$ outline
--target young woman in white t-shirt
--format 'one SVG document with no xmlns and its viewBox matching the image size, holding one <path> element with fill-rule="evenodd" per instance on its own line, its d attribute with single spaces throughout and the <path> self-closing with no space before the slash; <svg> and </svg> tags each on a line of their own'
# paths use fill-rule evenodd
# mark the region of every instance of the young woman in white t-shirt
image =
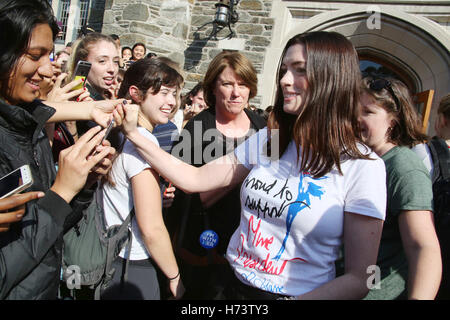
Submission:
<svg viewBox="0 0 450 320">
<path fill-rule="evenodd" d="M 225 295 L 231 299 L 275 299 L 289 297 L 304 299 L 354 299 L 363 298 L 376 277 L 374 273 L 386 204 L 385 168 L 382 160 L 360 143 L 357 116 L 359 97 L 360 74 L 357 54 L 350 41 L 340 34 L 329 32 L 313 32 L 295 36 L 288 41 L 281 58 L 276 99 L 266 130 L 261 130 L 236 148 L 235 152 L 211 162 L 197 169 L 175 159 L 158 148 L 156 144 L 147 143 L 135 127 L 132 108 L 126 108 L 125 132 L 143 156 L 158 171 L 181 189 L 188 192 L 203 192 L 243 182 L 241 190 L 241 221 L 228 246 L 227 257 L 236 278 Z M 336 278 L 334 263 L 344 242 L 346 259 L 345 274 Z M 223 90 L 229 90 L 229 103 L 239 102 L 239 83 L 233 84 L 217 84 Z"/>
<path fill-rule="evenodd" d="M 102 295 L 102 299 L 140 299 L 151 300 L 160 299 L 160 292 L 156 271 L 153 265 L 155 262 L 169 280 L 169 288 L 175 298 L 180 298 L 184 291 L 168 232 L 163 221 L 161 200 L 160 181 L 159 175 L 138 153 L 133 144 L 128 141 L 116 131 L 110 136 L 112 145 L 116 146 L 120 153 L 114 161 L 108 180 L 102 185 L 103 191 L 103 201 L 107 225 L 121 224 L 134 207 L 135 215 L 131 222 L 132 238 L 132 244 L 130 252 L 123 248 L 113 266 L 116 270 L 112 284 Z M 155 125 L 167 123 L 171 114 L 177 106 L 178 96 L 183 79 L 178 72 L 156 58 L 136 61 L 126 72 L 118 94 L 122 98 L 128 99 L 139 106 L 139 126 L 138 130 L 147 143 L 158 144 L 157 140 L 151 133 Z M 124 259 L 130 259 L 129 263 L 126 282 L 122 279 Z"/>
</svg>

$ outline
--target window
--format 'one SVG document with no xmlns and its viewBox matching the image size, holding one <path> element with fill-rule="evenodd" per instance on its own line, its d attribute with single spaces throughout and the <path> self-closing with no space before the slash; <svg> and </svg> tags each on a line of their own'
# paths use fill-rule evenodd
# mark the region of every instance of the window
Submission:
<svg viewBox="0 0 450 320">
<path fill-rule="evenodd" d="M 82 26 L 86 25 L 88 21 L 88 16 L 89 10 L 90 0 L 80 0 L 80 17 L 78 27 L 78 31 L 80 30 Z"/>
<path fill-rule="evenodd" d="M 60 23 L 61 33 L 58 35 L 57 40 L 62 40 L 64 43 L 66 36 L 68 19 L 69 15 L 70 0 L 61 0 L 60 3 L 57 18 L 58 16 L 58 20 Z"/>
</svg>

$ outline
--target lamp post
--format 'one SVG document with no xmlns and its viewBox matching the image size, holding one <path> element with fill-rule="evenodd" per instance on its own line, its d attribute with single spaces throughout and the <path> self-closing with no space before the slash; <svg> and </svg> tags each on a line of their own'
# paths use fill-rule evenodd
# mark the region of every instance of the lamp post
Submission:
<svg viewBox="0 0 450 320">
<path fill-rule="evenodd" d="M 222 0 L 215 4 L 216 10 L 215 19 L 214 17 L 214 22 L 221 26 L 226 26 L 229 22 L 229 5 L 230 1 L 228 0 Z"/>
<path fill-rule="evenodd" d="M 238 4 L 239 0 L 220 0 L 215 4 L 216 12 L 214 17 L 213 26 L 213 31 L 210 37 L 214 36 L 216 39 L 216 34 L 221 31 L 224 27 L 228 27 L 230 32 L 227 38 L 231 38 L 235 35 L 231 28 L 231 24 L 237 23 L 238 19 L 238 15 L 234 8 Z"/>
</svg>

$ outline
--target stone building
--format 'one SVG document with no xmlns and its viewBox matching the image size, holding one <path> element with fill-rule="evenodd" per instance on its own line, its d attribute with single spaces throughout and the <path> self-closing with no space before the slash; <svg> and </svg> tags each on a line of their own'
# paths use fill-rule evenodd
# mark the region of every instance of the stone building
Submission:
<svg viewBox="0 0 450 320">
<path fill-rule="evenodd" d="M 229 38 L 230 30 L 226 27 L 215 35 L 213 22 L 217 1 L 200 0 L 52 0 L 56 14 L 62 1 L 75 7 L 87 2 L 90 9 L 85 21 L 96 30 L 108 34 L 116 33 L 120 36 L 122 45 L 132 46 L 136 41 L 145 43 L 148 50 L 171 58 L 182 65 L 186 74 L 186 90 L 192 87 L 201 80 L 211 59 L 222 50 L 239 50 L 249 57 L 257 69 L 259 82 L 258 95 L 250 103 L 262 108 L 272 105 L 275 93 L 275 78 L 281 52 L 285 43 L 295 34 L 315 30 L 337 31 L 348 37 L 355 46 L 360 56 L 362 70 L 394 74 L 407 83 L 413 93 L 424 92 L 426 97 L 434 95 L 431 101 L 430 117 L 424 120 L 428 133 L 434 134 L 433 123 L 438 102 L 443 95 L 450 91 L 450 3 L 446 0 L 422 1 L 417 0 L 381 1 L 374 0 L 362 1 L 342 1 L 234 0 L 238 21 L 230 25 L 234 35 Z M 73 30 L 78 28 L 75 17 L 71 26 Z"/>
</svg>

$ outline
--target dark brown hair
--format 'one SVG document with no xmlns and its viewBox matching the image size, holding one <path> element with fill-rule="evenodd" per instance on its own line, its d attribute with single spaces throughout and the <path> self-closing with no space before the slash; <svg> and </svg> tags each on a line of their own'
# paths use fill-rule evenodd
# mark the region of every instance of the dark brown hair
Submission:
<svg viewBox="0 0 450 320">
<path fill-rule="evenodd" d="M 132 64 L 126 71 L 120 88 L 118 94 L 118 98 L 122 98 L 131 99 L 128 90 L 131 85 L 136 86 L 144 97 L 150 88 L 154 94 L 158 93 L 162 85 L 171 87 L 173 86 L 180 88 L 184 81 L 182 76 L 173 68 L 158 58 L 153 58 L 151 59 L 141 59 Z"/>
<path fill-rule="evenodd" d="M 445 95 L 440 101 L 437 112 L 439 114 L 443 114 L 446 119 L 449 120 L 450 120 L 450 93 L 449 93 Z"/>
<path fill-rule="evenodd" d="M 33 30 L 38 24 L 48 24 L 52 31 L 54 41 L 59 31 L 59 29 L 51 7 L 47 1 L 43 0 L 2 0 L 0 3 L 0 40 L 1 44 L 0 49 L 0 96 L 6 98 L 10 91 L 9 84 L 10 76 L 18 67 L 18 62 L 22 55 L 24 55 L 28 49 Z"/>
<path fill-rule="evenodd" d="M 216 85 L 216 81 L 219 75 L 228 67 L 234 70 L 237 76 L 239 76 L 250 89 L 249 100 L 257 95 L 257 76 L 256 71 L 251 62 L 246 56 L 239 52 L 233 51 L 223 51 L 216 56 L 210 63 L 204 78 L 203 85 L 204 98 L 207 105 L 214 108 L 216 100 L 213 92 Z"/>
<path fill-rule="evenodd" d="M 277 79 L 278 83 L 274 107 L 269 117 L 268 124 L 269 131 L 278 129 L 279 137 L 278 155 L 271 154 L 272 150 L 278 150 L 269 146 L 268 152 L 273 157 L 280 157 L 285 151 L 290 141 L 294 140 L 297 148 L 297 159 L 300 163 L 300 170 L 308 172 L 315 177 L 323 176 L 335 167 L 342 174 L 340 165 L 342 155 L 352 159 L 361 158 L 367 159 L 369 157 L 362 154 L 357 146 L 360 141 L 358 130 L 358 119 L 357 114 L 360 95 L 360 72 L 357 54 L 351 42 L 342 35 L 334 32 L 319 31 L 296 35 L 288 41 L 282 54 Z M 284 75 L 281 67 L 283 59 L 288 49 L 295 44 L 302 44 L 305 48 L 307 57 L 306 66 L 306 75 L 308 83 L 308 91 L 299 116 L 286 113 L 283 109 L 284 99 L 280 81 Z"/>
<path fill-rule="evenodd" d="M 176 86 L 178 91 L 179 90 L 184 81 L 182 76 L 174 69 L 158 58 L 154 58 L 150 59 L 141 59 L 132 64 L 127 70 L 124 75 L 122 83 L 118 92 L 118 98 L 124 98 L 128 100 L 133 100 L 129 93 L 130 86 L 136 86 L 139 90 L 142 97 L 146 95 L 149 90 L 151 90 L 152 94 L 157 94 L 160 90 L 162 85 L 170 87 Z M 117 149 L 116 157 L 121 153 L 126 139 L 120 135 L 120 128 L 114 128 L 111 133 L 108 139 L 113 147 Z M 107 182 L 114 186 L 114 182 L 110 174 L 110 172 L 106 178 Z M 143 117 L 139 117 L 139 121 L 141 121 Z"/>
<path fill-rule="evenodd" d="M 147 51 L 147 49 L 144 43 L 140 42 L 138 42 L 134 44 L 132 48 L 132 55 L 131 59 L 134 60 L 135 58 L 134 53 L 134 49 L 139 46 L 143 47 L 144 49 L 144 57 Z"/>
<path fill-rule="evenodd" d="M 201 91 L 203 91 L 203 82 L 198 82 L 193 88 L 182 97 L 181 102 L 180 108 L 183 109 L 184 109 L 186 105 L 191 105 L 192 103 L 192 97 L 194 97 Z"/>
<path fill-rule="evenodd" d="M 394 98 L 390 92 L 385 88 L 378 90 L 371 89 L 370 84 L 373 79 L 372 77 L 365 77 L 362 82 L 362 88 L 363 92 L 373 98 L 377 104 L 381 106 L 389 113 L 393 116 L 393 120 L 395 123 L 391 128 L 388 139 L 391 142 L 397 145 L 402 146 L 412 147 L 417 144 L 426 142 L 428 136 L 422 132 L 421 127 L 420 118 L 413 104 L 411 96 L 408 89 L 404 83 L 397 79 L 390 77 L 383 78 L 389 81 L 392 89 L 398 101 L 399 105 L 397 106 Z"/>
</svg>

